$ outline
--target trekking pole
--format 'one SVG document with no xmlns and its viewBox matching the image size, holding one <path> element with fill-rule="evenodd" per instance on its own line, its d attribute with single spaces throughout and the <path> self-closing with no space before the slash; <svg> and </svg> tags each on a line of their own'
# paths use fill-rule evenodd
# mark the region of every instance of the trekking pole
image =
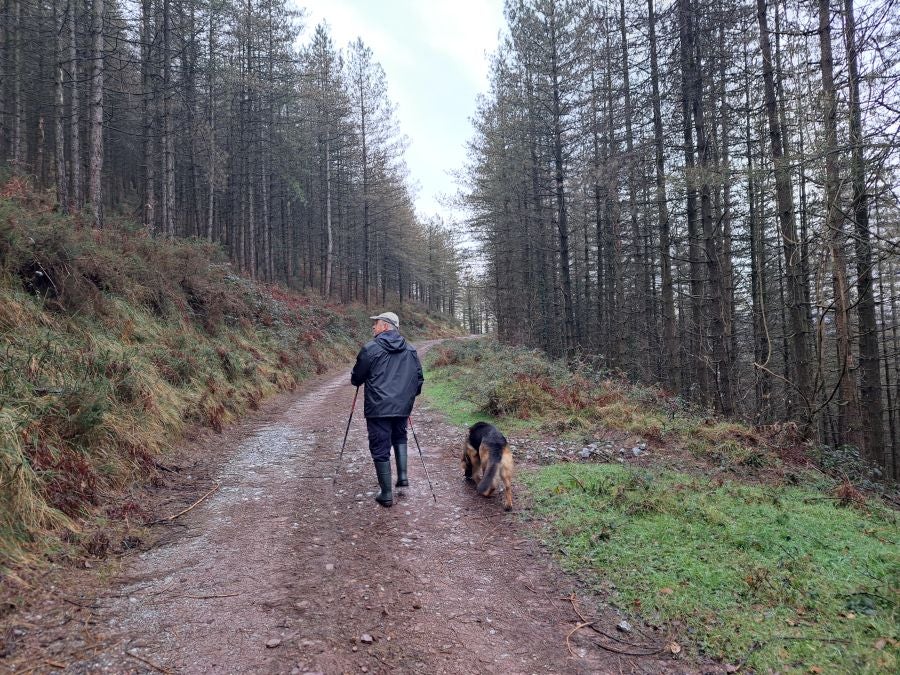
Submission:
<svg viewBox="0 0 900 675">
<path fill-rule="evenodd" d="M 336 481 L 336 476 L 342 460 L 342 457 L 347 440 L 350 426 L 355 408 L 359 389 L 357 385 L 353 400 L 351 410 L 345 431 L 345 435 L 342 444 L 338 462 L 333 473 L 333 486 Z"/>
<path fill-rule="evenodd" d="M 418 449 L 423 466 L 424 471 L 435 502 L 436 504 L 436 496 L 427 471 L 427 467 L 425 463 L 423 454 L 416 435 L 411 416 L 409 416 L 408 419 L 410 427 L 412 431 L 415 442 Z"/>
</svg>

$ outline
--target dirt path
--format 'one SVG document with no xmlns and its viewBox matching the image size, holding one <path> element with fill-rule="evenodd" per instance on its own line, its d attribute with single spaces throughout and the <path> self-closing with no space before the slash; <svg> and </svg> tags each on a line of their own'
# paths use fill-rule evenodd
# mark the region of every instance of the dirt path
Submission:
<svg viewBox="0 0 900 675">
<path fill-rule="evenodd" d="M 221 486 L 201 504 L 167 528 L 161 544 L 136 556 L 91 608 L 93 639 L 108 643 L 67 664 L 69 672 L 143 672 L 402 673 L 621 673 L 697 672 L 695 667 L 669 658 L 620 656 L 596 647 L 591 630 L 578 630 L 567 649 L 566 638 L 578 621 L 567 598 L 575 589 L 572 581 L 558 571 L 548 555 L 523 534 L 526 524 L 502 510 L 499 498 L 483 500 L 462 479 L 457 454 L 462 432 L 422 405 L 413 418 L 438 501 L 434 502 L 410 436 L 410 485 L 390 509 L 381 508 L 371 498 L 377 485 L 366 443 L 364 419 L 357 408 L 335 487 L 331 479 L 353 391 L 345 369 L 317 379 L 252 422 L 206 441 L 220 446 L 222 458 L 192 488 L 199 496 L 213 481 Z M 597 625 L 615 635 L 616 616 L 607 609 Z M 657 634 L 651 638 L 662 647 L 665 638 Z"/>
</svg>

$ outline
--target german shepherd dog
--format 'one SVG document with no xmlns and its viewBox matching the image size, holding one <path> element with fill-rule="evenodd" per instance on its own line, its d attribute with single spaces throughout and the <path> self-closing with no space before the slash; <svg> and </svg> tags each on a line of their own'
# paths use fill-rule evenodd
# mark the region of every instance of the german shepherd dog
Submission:
<svg viewBox="0 0 900 675">
<path fill-rule="evenodd" d="M 512 508 L 512 497 L 511 482 L 513 470 L 513 458 L 507 440 L 497 428 L 485 422 L 479 422 L 469 428 L 464 446 L 463 465 L 466 480 L 474 482 L 478 476 L 477 492 L 486 497 L 491 496 L 496 488 L 499 479 L 503 481 L 504 489 L 504 509 L 509 512 Z"/>
</svg>

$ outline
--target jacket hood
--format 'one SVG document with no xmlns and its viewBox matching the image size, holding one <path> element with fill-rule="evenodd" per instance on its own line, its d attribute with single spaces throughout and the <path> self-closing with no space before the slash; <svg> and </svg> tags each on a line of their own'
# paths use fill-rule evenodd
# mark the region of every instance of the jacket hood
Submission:
<svg viewBox="0 0 900 675">
<path fill-rule="evenodd" d="M 389 330 L 379 334 L 376 338 L 385 350 L 389 352 L 399 352 L 404 351 L 407 347 L 407 343 L 404 337 L 397 331 L 393 330 Z"/>
</svg>

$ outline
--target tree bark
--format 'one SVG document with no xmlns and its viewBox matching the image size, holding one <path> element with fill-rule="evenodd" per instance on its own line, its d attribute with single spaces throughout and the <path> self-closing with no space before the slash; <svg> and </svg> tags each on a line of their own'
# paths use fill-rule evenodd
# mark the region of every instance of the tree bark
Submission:
<svg viewBox="0 0 900 675">
<path fill-rule="evenodd" d="M 861 434 L 855 379 L 850 331 L 850 302 L 845 255 L 846 236 L 844 232 L 839 190 L 840 177 L 838 163 L 836 107 L 836 93 L 833 74 L 833 61 L 830 31 L 830 0 L 819 0 L 819 36 L 821 56 L 825 137 L 824 146 L 826 175 L 825 196 L 827 208 L 825 226 L 832 257 L 832 271 L 835 313 L 835 324 L 838 358 L 840 398 L 838 402 L 839 441 L 860 446 Z"/>
<path fill-rule="evenodd" d="M 712 171 L 703 98 L 702 65 L 696 50 L 694 27 L 692 23 L 693 14 L 690 0 L 680 0 L 680 10 L 684 16 L 683 21 L 687 34 L 688 47 L 693 55 L 691 67 L 692 90 L 691 94 L 692 112 L 696 137 L 700 176 L 700 210 L 708 284 L 708 295 L 705 299 L 709 309 L 709 340 L 711 344 L 711 355 L 701 348 L 704 360 L 711 356 L 710 369 L 716 384 L 716 405 L 725 416 L 733 414 L 733 400 L 723 302 L 723 280 L 717 231 L 712 215 L 712 190 L 709 179 Z"/>
<path fill-rule="evenodd" d="M 215 87 L 216 43 L 215 10 L 210 6 L 209 15 L 208 38 L 208 48 L 209 52 L 208 61 L 207 90 L 208 100 L 207 123 L 208 143 L 207 176 L 208 186 L 206 224 L 205 234 L 208 241 L 214 241 L 215 204 L 216 163 L 215 159 L 216 151 Z"/>
<path fill-rule="evenodd" d="M 71 190 L 70 203 L 73 210 L 80 211 L 83 206 L 82 151 L 81 145 L 80 125 L 79 62 L 77 49 L 76 12 L 77 0 L 69 0 L 68 15 L 70 35 L 69 47 L 70 79 L 70 158 Z"/>
<path fill-rule="evenodd" d="M 56 35 L 55 48 L 56 52 L 55 85 L 55 125 L 54 129 L 55 143 L 56 191 L 58 207 L 62 213 L 68 213 L 66 161 L 65 156 L 65 138 L 64 133 L 65 111 L 64 88 L 64 70 L 65 48 L 63 33 L 65 25 L 65 10 L 62 5 L 62 0 L 54 0 L 53 7 Z"/>
<path fill-rule="evenodd" d="M 651 322 L 649 263 L 647 253 L 643 248 L 643 239 L 638 217 L 638 201 L 636 185 L 637 181 L 635 168 L 636 158 L 634 149 L 633 116 L 629 62 L 628 34 L 626 25 L 625 0 L 620 0 L 620 31 L 622 55 L 622 67 L 625 133 L 629 210 L 629 219 L 631 227 L 636 265 L 634 271 L 638 306 L 631 311 L 639 318 L 632 323 L 630 330 L 634 334 L 637 353 L 634 361 L 642 378 L 646 378 L 650 372 L 650 346 L 649 339 Z"/>
<path fill-rule="evenodd" d="M 804 317 L 802 281 L 795 216 L 788 159 L 784 156 L 782 139 L 783 131 L 778 118 L 770 37 L 766 14 L 766 0 L 757 0 L 757 15 L 760 31 L 760 42 L 763 58 L 763 74 L 766 111 L 769 125 L 770 149 L 775 170 L 776 196 L 780 231 L 782 239 L 787 288 L 786 306 L 788 311 L 789 339 L 794 380 L 793 384 L 804 408 L 804 426 L 808 429 L 811 422 L 812 406 L 809 375 L 809 358 L 807 346 L 807 328 Z M 788 396 L 788 415 L 794 407 L 792 397 Z"/>
<path fill-rule="evenodd" d="M 704 354 L 705 333 L 702 308 L 704 303 L 703 276 L 700 258 L 699 234 L 697 230 L 697 198 L 693 120 L 693 77 L 694 61 L 693 46 L 689 24 L 690 7 L 685 5 L 684 0 L 679 0 L 678 11 L 679 35 L 679 49 L 681 65 L 681 87 L 682 131 L 684 143 L 686 197 L 686 214 L 688 234 L 689 279 L 691 318 L 688 341 L 688 357 L 691 361 L 687 376 L 690 388 L 696 386 L 698 398 L 708 401 L 710 390 Z"/>
<path fill-rule="evenodd" d="M 104 55 L 104 5 L 103 0 L 92 0 L 92 46 L 93 56 L 91 82 L 91 120 L 89 186 L 89 200 L 91 205 L 93 224 L 96 228 L 103 228 L 103 198 L 102 194 L 103 144 L 104 65 L 103 61 Z"/>
<path fill-rule="evenodd" d="M 669 388 L 674 390 L 677 385 L 676 371 L 677 365 L 677 352 L 675 314 L 671 261 L 671 243 L 669 215 L 667 202 L 664 157 L 664 142 L 661 109 L 654 0 L 648 0 L 651 79 L 655 156 L 656 199 L 659 231 L 659 241 L 661 272 L 661 284 L 663 327 L 663 358 L 666 365 L 663 369 L 663 375 Z"/>
<path fill-rule="evenodd" d="M 553 150 L 555 190 L 557 206 L 557 226 L 558 226 L 565 328 L 563 339 L 564 351 L 568 357 L 573 352 L 574 320 L 572 297 L 572 287 L 570 275 L 568 217 L 565 190 L 565 176 L 563 150 L 561 76 L 559 69 L 558 38 L 555 11 L 555 6 L 549 17 L 549 22 L 551 57 L 552 110 L 553 130 Z"/>
<path fill-rule="evenodd" d="M 328 298 L 331 294 L 334 242 L 332 219 L 332 187 L 331 164 L 331 139 L 326 137 L 325 143 L 326 203 L 326 234 L 327 238 L 326 253 L 326 263 L 324 289 L 324 295 Z M 326 128 L 326 134 L 330 133 Z"/>
<path fill-rule="evenodd" d="M 176 233 L 175 222 L 175 160 L 173 111 L 172 58 L 172 15 L 171 0 L 163 0 L 163 136 L 162 140 L 163 160 L 163 206 L 162 210 L 164 235 L 168 238 L 174 238 Z"/>
<path fill-rule="evenodd" d="M 878 340 L 872 272 L 873 265 L 870 240 L 868 195 L 866 189 L 866 169 L 863 148 L 864 143 L 859 87 L 858 49 L 856 39 L 854 0 L 844 0 L 844 30 L 848 61 L 849 119 L 853 197 L 851 209 L 855 223 L 855 250 L 856 254 L 859 337 L 860 407 L 863 417 L 862 424 L 865 435 L 865 457 L 881 466 L 885 466 L 884 449 L 884 426 Z"/>
<path fill-rule="evenodd" d="M 20 170 L 23 159 L 23 121 L 22 72 L 23 68 L 22 59 L 22 29 L 21 10 L 22 0 L 12 0 L 13 36 L 12 40 L 13 56 L 12 68 L 13 72 L 13 113 L 12 152 L 13 166 L 16 171 Z"/>
</svg>

